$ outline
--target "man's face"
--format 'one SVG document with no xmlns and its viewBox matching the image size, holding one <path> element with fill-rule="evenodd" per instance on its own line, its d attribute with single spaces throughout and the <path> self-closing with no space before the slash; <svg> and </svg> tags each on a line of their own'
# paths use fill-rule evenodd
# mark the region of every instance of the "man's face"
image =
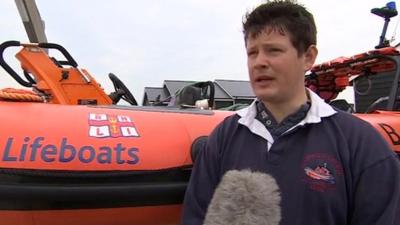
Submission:
<svg viewBox="0 0 400 225">
<path fill-rule="evenodd" d="M 316 50 L 315 46 L 310 47 L 304 54 L 300 55 L 292 44 L 288 34 L 283 35 L 278 32 L 273 30 L 268 33 L 266 28 L 262 33 L 253 38 L 249 36 L 246 43 L 246 47 L 248 59 L 248 68 L 251 85 L 256 96 L 264 102 L 279 104 L 292 101 L 302 94 L 304 95 L 304 75 L 306 71 L 310 69 L 314 62 L 316 55 Z M 311 51 L 315 50 L 313 55 L 308 55 L 311 47 Z"/>
</svg>

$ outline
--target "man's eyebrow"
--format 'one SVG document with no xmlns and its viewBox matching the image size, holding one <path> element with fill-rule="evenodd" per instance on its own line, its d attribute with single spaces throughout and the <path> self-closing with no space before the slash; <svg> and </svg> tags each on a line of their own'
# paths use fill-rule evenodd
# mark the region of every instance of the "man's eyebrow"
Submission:
<svg viewBox="0 0 400 225">
<path fill-rule="evenodd" d="M 261 43 L 260 46 L 265 47 L 282 47 L 285 46 L 279 43 Z M 247 49 L 250 49 L 255 48 L 255 45 L 250 46 L 248 45 L 247 44 Z"/>
</svg>

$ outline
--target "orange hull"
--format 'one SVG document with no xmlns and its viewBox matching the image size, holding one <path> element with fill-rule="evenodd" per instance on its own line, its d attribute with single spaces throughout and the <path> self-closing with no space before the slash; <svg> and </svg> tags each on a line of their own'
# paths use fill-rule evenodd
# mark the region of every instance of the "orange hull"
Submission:
<svg viewBox="0 0 400 225">
<path fill-rule="evenodd" d="M 369 122 L 372 126 L 378 130 L 378 131 L 383 137 L 394 151 L 400 156 L 400 112 L 390 111 L 377 111 L 370 114 L 354 114 L 358 117 Z"/>
<path fill-rule="evenodd" d="M 1 102 L 0 113 L 2 117 L 0 121 L 1 125 L 0 147 L 3 151 L 1 155 L 0 168 L 31 169 L 81 171 L 108 171 L 157 170 L 191 165 L 190 151 L 193 141 L 200 136 L 207 136 L 221 120 L 232 113 L 228 112 L 217 112 L 196 110 L 190 111 L 160 108 L 159 110 L 150 108 L 105 106 L 78 106 L 32 103 Z"/>
<path fill-rule="evenodd" d="M 172 205 L 168 206 L 144 207 L 105 209 L 92 209 L 70 210 L 37 211 L 0 211 L 0 225 L 32 225 L 36 224 L 43 225 L 49 224 L 54 225 L 77 225 L 81 224 L 90 225 L 106 225 L 110 224 L 127 225 L 137 224 L 144 225 L 163 225 L 167 224 L 170 225 L 179 224 L 181 208 L 179 205 Z"/>
<path fill-rule="evenodd" d="M 183 110 L 164 108 L 129 107 L 117 106 L 78 106 L 34 103 L 0 102 L 1 125 L 0 132 L 0 193 L 0 225 L 29 224 L 142 224 L 146 225 L 179 224 L 182 200 L 186 183 L 190 174 L 192 144 L 197 138 L 208 135 L 216 125 L 232 112 L 192 110 Z M 400 152 L 400 132 L 399 113 L 391 112 L 378 112 L 373 114 L 355 114 L 373 125 L 383 135 L 395 152 Z"/>
<path fill-rule="evenodd" d="M 0 225 L 27 224 L 150 224 L 179 224 L 181 205 L 185 188 L 190 174 L 192 144 L 197 138 L 208 135 L 218 123 L 233 112 L 224 112 L 200 110 L 180 110 L 176 109 L 112 106 L 78 106 L 53 104 L 6 102 L 2 101 L 0 107 L 1 121 L 0 134 Z"/>
</svg>

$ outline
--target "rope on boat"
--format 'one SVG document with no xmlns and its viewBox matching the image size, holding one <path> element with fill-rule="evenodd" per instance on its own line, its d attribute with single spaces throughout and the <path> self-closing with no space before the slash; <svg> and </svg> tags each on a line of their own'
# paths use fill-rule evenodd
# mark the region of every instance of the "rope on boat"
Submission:
<svg viewBox="0 0 400 225">
<path fill-rule="evenodd" d="M 0 91 L 0 100 L 18 101 L 29 102 L 43 102 L 44 100 L 36 93 L 32 91 L 28 90 L 19 89 L 9 88 L 5 88 L 1 90 Z"/>
</svg>

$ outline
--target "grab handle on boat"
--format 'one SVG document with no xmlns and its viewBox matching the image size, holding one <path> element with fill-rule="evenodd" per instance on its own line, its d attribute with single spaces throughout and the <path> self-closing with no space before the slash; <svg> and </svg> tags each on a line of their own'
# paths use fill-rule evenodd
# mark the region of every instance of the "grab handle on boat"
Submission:
<svg viewBox="0 0 400 225">
<path fill-rule="evenodd" d="M 67 60 L 68 61 L 58 61 L 60 64 L 65 65 L 69 65 L 75 68 L 79 66 L 78 65 L 77 63 L 69 53 L 63 46 L 53 43 L 40 43 L 39 42 L 38 47 L 42 48 L 51 49 L 56 49 L 62 53 L 63 55 Z"/>
<path fill-rule="evenodd" d="M 4 59 L 3 54 L 6 48 L 11 47 L 17 47 L 21 46 L 21 43 L 18 41 L 6 41 L 0 45 L 0 63 L 1 67 L 9 73 L 17 82 L 23 86 L 28 87 L 32 87 L 32 83 L 24 80 L 12 69 Z"/>
</svg>

